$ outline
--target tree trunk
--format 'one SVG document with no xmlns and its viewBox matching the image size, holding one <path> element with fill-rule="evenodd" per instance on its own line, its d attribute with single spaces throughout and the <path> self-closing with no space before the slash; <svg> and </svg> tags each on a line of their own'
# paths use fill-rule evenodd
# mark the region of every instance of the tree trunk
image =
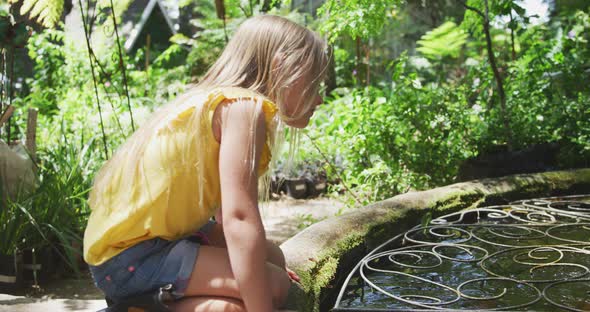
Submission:
<svg viewBox="0 0 590 312">
<path fill-rule="evenodd" d="M 10 62 L 9 61 L 10 67 L 10 75 L 8 81 L 9 81 L 8 104 L 9 106 L 13 106 L 12 105 L 13 98 L 15 94 L 14 91 L 14 77 L 15 53 L 15 49 L 16 48 L 13 47 L 9 48 Z M 7 124 L 7 142 L 6 142 L 9 146 L 11 143 L 11 136 L 12 118 L 9 118 Z"/>
<path fill-rule="evenodd" d="M 337 84 L 335 66 L 334 53 L 334 49 L 332 45 L 330 45 L 329 48 L 329 57 L 330 55 L 329 63 L 327 69 L 326 82 L 325 80 L 326 88 L 326 95 L 331 93 L 333 90 L 337 88 Z"/>
<path fill-rule="evenodd" d="M 494 78 L 498 87 L 498 95 L 500 95 L 500 110 L 502 121 L 504 125 L 504 131 L 509 150 L 512 150 L 513 145 L 512 132 L 510 129 L 510 123 L 508 119 L 508 112 L 506 108 L 506 95 L 504 92 L 504 84 L 496 63 L 496 57 L 494 54 L 494 48 L 492 45 L 492 37 L 490 34 L 490 13 L 488 4 L 488 0 L 484 0 L 485 13 L 475 7 L 469 6 L 464 0 L 458 0 L 465 8 L 474 12 L 483 18 L 483 30 L 486 37 L 486 48 L 488 53 L 488 57 L 490 61 L 490 65 L 494 74 Z"/>
<path fill-rule="evenodd" d="M 509 125 L 508 114 L 506 106 L 506 98 L 502 78 L 498 69 L 495 56 L 493 52 L 493 46 L 490 32 L 489 11 L 488 0 L 484 0 L 485 13 L 478 9 L 468 5 L 464 0 L 458 0 L 465 8 L 473 11 L 483 18 L 483 25 L 486 42 L 487 53 L 489 60 L 497 85 L 500 98 L 500 104 L 501 116 L 507 141 L 508 149 L 512 151 L 513 145 L 513 136 Z"/>
<path fill-rule="evenodd" d="M 510 22 L 511 28 L 510 26 L 511 32 L 511 46 L 512 60 L 513 62 L 516 58 L 515 46 L 514 29 L 514 22 L 512 12 L 511 10 L 510 15 Z"/>
<path fill-rule="evenodd" d="M 370 50 L 371 46 L 370 41 L 371 43 L 370 39 L 368 43 L 365 47 L 366 61 L 366 86 L 368 87 L 370 84 Z"/>
<path fill-rule="evenodd" d="M 215 0 L 215 6 L 218 19 L 219 18 L 223 20 L 224 34 L 226 44 L 228 41 L 227 29 L 226 22 L 226 13 L 224 0 Z"/>
<path fill-rule="evenodd" d="M 270 11 L 271 7 L 271 2 L 273 1 L 269 0 L 263 0 L 263 3 L 261 9 L 262 12 L 266 12 Z"/>
<path fill-rule="evenodd" d="M 503 81 L 498 69 L 495 56 L 493 52 L 493 48 L 491 36 L 490 32 L 489 13 L 488 0 L 484 0 L 485 10 L 484 25 L 484 31 L 486 39 L 487 52 L 494 76 L 498 86 L 498 92 L 500 97 L 501 111 L 504 127 L 505 133 L 507 137 L 507 142 L 509 150 L 513 148 L 512 135 L 508 119 L 506 104 L 506 98 L 504 89 L 503 85 Z"/>
<path fill-rule="evenodd" d="M 362 56 L 361 55 L 361 41 L 360 37 L 357 37 L 356 40 L 356 76 L 357 84 L 359 83 L 361 79 L 359 78 L 361 77 L 360 70 L 360 65 Z"/>
<path fill-rule="evenodd" d="M 224 0 L 215 0 L 215 5 L 217 16 L 217 17 L 221 19 L 225 19 L 225 7 Z"/>
</svg>

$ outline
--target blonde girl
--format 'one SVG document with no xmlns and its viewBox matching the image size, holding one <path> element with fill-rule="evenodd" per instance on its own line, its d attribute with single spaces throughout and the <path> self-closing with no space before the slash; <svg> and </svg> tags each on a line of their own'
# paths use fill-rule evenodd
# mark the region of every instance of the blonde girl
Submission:
<svg viewBox="0 0 590 312">
<path fill-rule="evenodd" d="M 172 284 L 175 298 L 172 308 L 178 311 L 242 311 L 263 312 L 276 310 L 284 303 L 291 282 L 289 277 L 298 278 L 285 268 L 285 259 L 279 248 L 267 241 L 258 208 L 258 179 L 267 170 L 272 154 L 275 138 L 284 125 L 299 128 L 307 126 L 316 106 L 323 102 L 317 91 L 324 76 L 327 60 L 325 43 L 315 33 L 284 18 L 266 15 L 249 19 L 241 25 L 221 55 L 199 84 L 160 109 L 123 145 L 98 173 L 89 200 L 92 211 L 84 237 L 84 255 L 97 285 L 114 302 L 154 290 L 166 284 Z M 216 222 L 208 221 L 214 215 Z"/>
</svg>

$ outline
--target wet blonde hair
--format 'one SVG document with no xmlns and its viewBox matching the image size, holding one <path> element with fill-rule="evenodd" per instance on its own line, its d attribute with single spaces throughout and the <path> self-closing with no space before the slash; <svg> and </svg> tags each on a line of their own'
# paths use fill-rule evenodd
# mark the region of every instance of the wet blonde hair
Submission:
<svg viewBox="0 0 590 312">
<path fill-rule="evenodd" d="M 248 19 L 240 26 L 218 59 L 206 73 L 201 81 L 186 92 L 156 111 L 117 151 L 96 176 L 89 200 L 91 208 L 100 201 L 108 200 L 101 197 L 114 187 L 112 183 L 124 188 L 145 182 L 145 169 L 140 164 L 148 142 L 165 125 L 165 121 L 199 102 L 203 102 L 203 95 L 213 89 L 227 87 L 240 87 L 254 91 L 266 97 L 277 105 L 280 118 L 276 118 L 271 125 L 266 125 L 269 139 L 267 143 L 275 156 L 284 136 L 282 132 L 283 122 L 299 118 L 315 106 L 314 99 L 325 76 L 328 59 L 325 42 L 313 32 L 285 18 L 268 15 L 264 15 Z M 211 125 L 204 116 L 205 106 L 195 107 L 187 127 L 190 138 L 196 138 L 185 151 L 182 164 L 157 169 L 173 178 L 175 168 L 190 166 L 197 169 L 197 174 L 203 174 L 203 162 L 192 163 L 189 159 L 199 159 L 208 152 L 203 131 L 212 131 Z M 301 112 L 296 116 L 286 114 L 288 110 L 282 100 L 287 90 L 301 77 L 308 83 L 298 104 L 303 106 L 291 110 Z M 201 182 L 197 191 L 202 202 L 206 177 L 197 177 Z M 131 200 L 135 194 L 118 193 L 118 197 L 124 201 Z M 248 143 L 253 149 L 255 138 L 253 134 Z M 268 173 L 260 184 L 268 186 Z M 120 207 L 110 207 L 109 210 L 118 210 Z M 245 158 L 253 159 L 253 152 Z M 261 194 L 263 198 L 268 198 L 268 194 Z M 249 129 L 250 133 L 255 133 L 253 129 Z M 257 105 L 262 105 L 259 99 Z"/>
</svg>

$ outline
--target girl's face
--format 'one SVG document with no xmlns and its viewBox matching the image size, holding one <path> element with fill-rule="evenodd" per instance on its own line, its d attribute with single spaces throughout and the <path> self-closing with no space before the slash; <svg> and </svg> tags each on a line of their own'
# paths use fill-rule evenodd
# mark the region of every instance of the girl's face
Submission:
<svg viewBox="0 0 590 312">
<path fill-rule="evenodd" d="M 285 97 L 283 101 L 286 112 L 285 113 L 286 116 L 302 116 L 296 119 L 291 119 L 284 122 L 289 126 L 297 128 L 305 128 L 308 124 L 316 108 L 323 103 L 323 100 L 319 93 L 313 95 L 314 98 L 311 106 L 302 114 L 304 109 L 304 104 L 308 99 L 304 98 L 305 89 L 310 85 L 305 77 L 300 77 L 285 93 Z"/>
</svg>

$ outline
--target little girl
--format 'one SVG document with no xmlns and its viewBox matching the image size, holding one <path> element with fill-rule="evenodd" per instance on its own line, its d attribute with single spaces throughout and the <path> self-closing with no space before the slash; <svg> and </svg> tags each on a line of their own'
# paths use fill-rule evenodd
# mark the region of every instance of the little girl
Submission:
<svg viewBox="0 0 590 312">
<path fill-rule="evenodd" d="M 123 145 L 98 173 L 89 200 L 92 211 L 84 237 L 84 255 L 97 285 L 107 296 L 115 301 L 155 290 L 167 284 L 172 284 L 175 298 L 172 308 L 177 311 L 244 311 L 259 312 L 274 311 L 284 303 L 291 282 L 289 277 L 296 279 L 296 275 L 286 269 L 284 257 L 280 249 L 266 240 L 257 201 L 258 179 L 268 168 L 276 135 L 284 124 L 298 129 L 307 126 L 316 106 L 323 102 L 318 92 L 328 61 L 325 43 L 313 32 L 284 18 L 266 15 L 249 19 L 242 24 L 221 55 L 199 84 L 160 109 Z M 214 215 L 216 222 L 209 221 Z"/>
</svg>

